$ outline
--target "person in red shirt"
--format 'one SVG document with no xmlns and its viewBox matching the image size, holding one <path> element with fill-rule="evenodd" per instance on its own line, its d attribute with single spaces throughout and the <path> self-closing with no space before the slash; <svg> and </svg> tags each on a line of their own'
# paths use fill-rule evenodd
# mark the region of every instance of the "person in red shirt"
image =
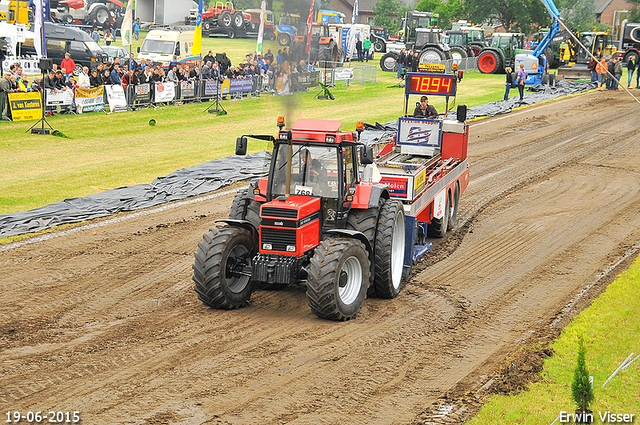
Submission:
<svg viewBox="0 0 640 425">
<path fill-rule="evenodd" d="M 68 77 L 70 76 L 68 75 L 72 75 L 76 68 L 76 66 L 75 62 L 71 59 L 70 54 L 71 53 L 65 53 L 65 59 L 61 61 L 61 66 L 65 71 L 65 76 Z"/>
</svg>

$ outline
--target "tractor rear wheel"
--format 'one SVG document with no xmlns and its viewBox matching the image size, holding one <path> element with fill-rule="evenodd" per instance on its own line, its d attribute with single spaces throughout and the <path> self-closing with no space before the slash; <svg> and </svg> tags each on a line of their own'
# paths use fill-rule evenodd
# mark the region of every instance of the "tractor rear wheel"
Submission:
<svg viewBox="0 0 640 425">
<path fill-rule="evenodd" d="M 437 63 L 442 60 L 446 60 L 445 55 L 440 49 L 430 47 L 423 49 L 419 56 L 419 62 L 422 63 Z"/>
<path fill-rule="evenodd" d="M 502 58 L 495 52 L 490 50 L 479 53 L 481 54 L 478 57 L 478 68 L 481 73 L 486 74 L 494 74 L 498 73 L 502 71 Z"/>
<path fill-rule="evenodd" d="M 450 48 L 452 57 L 456 63 L 460 63 L 462 59 L 464 59 L 468 57 L 468 55 L 466 51 L 463 47 L 459 46 L 451 46 Z"/>
<path fill-rule="evenodd" d="M 251 199 L 249 193 L 249 188 L 239 190 L 232 203 L 229 215 L 229 219 L 248 220 L 258 230 L 260 222 L 259 213 L 260 203 Z"/>
<path fill-rule="evenodd" d="M 400 201 L 390 199 L 385 201 L 381 208 L 376 234 L 375 253 L 375 276 L 374 283 L 377 296 L 390 299 L 396 297 L 400 291 L 404 265 L 405 243 L 406 234 L 405 231 L 405 218 L 403 206 Z"/>
<path fill-rule="evenodd" d="M 234 11 L 232 15 L 232 23 L 233 27 L 239 29 L 243 27 L 244 25 L 244 18 L 241 11 Z"/>
<path fill-rule="evenodd" d="M 380 66 L 383 72 L 397 72 L 399 64 L 398 63 L 398 54 L 394 52 L 389 52 L 384 54 L 380 60 Z"/>
<path fill-rule="evenodd" d="M 442 218 L 433 218 L 427 229 L 428 229 L 427 233 L 429 237 L 441 238 L 445 237 L 446 233 L 448 229 L 449 222 L 449 218 L 451 214 L 451 197 L 450 192 L 445 198 L 446 205 L 444 214 Z"/>
<path fill-rule="evenodd" d="M 370 264 L 364 244 L 356 239 L 346 238 L 326 238 L 317 247 L 308 267 L 307 292 L 308 303 L 312 311 L 320 318 L 338 321 L 344 321 L 354 318 L 361 307 L 365 299 L 370 277 Z"/>
<path fill-rule="evenodd" d="M 227 10 L 224 10 L 218 17 L 218 24 L 219 26 L 224 28 L 228 28 L 232 27 L 232 17 L 231 13 Z"/>
<path fill-rule="evenodd" d="M 102 26 L 106 22 L 111 19 L 111 16 L 109 11 L 107 7 L 103 5 L 100 5 L 95 7 L 91 14 L 90 20 L 93 21 L 94 18 L 98 24 Z"/>
<path fill-rule="evenodd" d="M 254 242 L 251 233 L 246 229 L 235 227 L 223 227 L 212 229 L 204 235 L 203 239 L 199 244 L 195 256 L 193 280 L 198 297 L 205 305 L 213 308 L 229 310 L 245 306 L 254 289 L 249 270 L 255 250 Z"/>
<path fill-rule="evenodd" d="M 279 45 L 283 46 L 287 46 L 289 45 L 291 41 L 291 37 L 289 34 L 285 33 L 279 33 L 278 36 L 278 41 Z"/>
</svg>

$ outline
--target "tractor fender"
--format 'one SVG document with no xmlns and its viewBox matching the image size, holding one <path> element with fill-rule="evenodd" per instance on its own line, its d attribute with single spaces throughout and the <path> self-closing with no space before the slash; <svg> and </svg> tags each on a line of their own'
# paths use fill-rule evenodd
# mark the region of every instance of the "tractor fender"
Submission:
<svg viewBox="0 0 640 425">
<path fill-rule="evenodd" d="M 242 219 L 222 219 L 220 220 L 216 220 L 215 223 L 225 223 L 230 226 L 243 228 L 247 230 L 251 233 L 253 238 L 257 245 L 259 241 L 258 235 L 258 231 L 250 221 Z"/>
<path fill-rule="evenodd" d="M 329 229 L 324 232 L 331 235 L 343 236 L 357 239 L 362 242 L 365 246 L 369 255 L 372 256 L 374 255 L 373 249 L 371 243 L 368 239 L 365 234 L 359 231 L 347 229 Z"/>
<path fill-rule="evenodd" d="M 371 192 L 369 200 L 368 208 L 378 207 L 380 199 L 389 199 L 390 197 L 389 191 L 387 186 L 382 184 L 377 184 L 371 188 Z"/>
</svg>

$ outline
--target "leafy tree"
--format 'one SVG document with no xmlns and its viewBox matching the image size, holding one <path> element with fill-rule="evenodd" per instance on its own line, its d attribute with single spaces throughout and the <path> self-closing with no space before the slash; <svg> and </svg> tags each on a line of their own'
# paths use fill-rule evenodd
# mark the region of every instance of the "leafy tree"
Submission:
<svg viewBox="0 0 640 425">
<path fill-rule="evenodd" d="M 285 11 L 289 13 L 296 13 L 300 14 L 301 19 L 305 24 L 310 8 L 311 4 L 311 0 L 283 0 L 282 6 L 281 10 Z M 317 11 L 317 5 L 316 7 L 316 13 Z"/>
<path fill-rule="evenodd" d="M 640 22 L 640 9 L 638 6 L 634 6 L 630 11 L 628 16 L 629 22 Z"/>
<path fill-rule="evenodd" d="M 557 6 L 563 21 L 567 27 L 580 31 L 591 31 L 596 27 L 595 16 L 595 3 L 591 0 L 557 0 Z"/>
<path fill-rule="evenodd" d="M 580 336 L 579 341 L 577 364 L 575 369 L 571 388 L 572 390 L 572 397 L 578 409 L 583 412 L 587 411 L 594 399 L 593 387 L 589 379 L 589 373 L 587 369 L 585 360 L 586 350 L 582 336 Z"/>
<path fill-rule="evenodd" d="M 538 0 L 465 0 L 465 10 L 471 20 L 478 22 L 483 22 L 487 20 L 493 24 L 499 24 L 508 30 L 521 31 L 527 33 L 531 32 L 539 26 L 548 26 L 550 22 L 550 18 L 543 4 Z"/>
<path fill-rule="evenodd" d="M 378 0 L 376 4 L 373 8 L 373 11 L 375 15 L 374 20 L 374 25 L 384 27 L 391 33 L 395 33 L 397 29 L 397 24 L 394 24 L 394 19 L 398 19 L 402 12 L 401 4 L 395 0 Z"/>
<path fill-rule="evenodd" d="M 427 12 L 435 13 L 439 14 L 439 27 L 444 28 L 448 28 L 450 23 L 459 19 L 465 16 L 462 5 L 461 0 L 448 0 L 445 2 L 438 0 L 421 0 L 416 6 L 416 10 Z"/>
</svg>

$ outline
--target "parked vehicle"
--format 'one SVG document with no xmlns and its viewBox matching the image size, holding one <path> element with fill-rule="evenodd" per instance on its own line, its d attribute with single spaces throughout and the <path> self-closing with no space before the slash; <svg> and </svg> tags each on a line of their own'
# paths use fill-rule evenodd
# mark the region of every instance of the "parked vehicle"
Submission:
<svg viewBox="0 0 640 425">
<path fill-rule="evenodd" d="M 299 26 L 300 14 L 290 14 L 285 12 L 280 15 L 278 23 L 276 27 L 276 38 L 280 46 L 289 46 L 291 42 L 295 36 L 298 32 L 297 26 Z"/>
<path fill-rule="evenodd" d="M 622 34 L 617 51 L 618 57 L 622 58 L 625 64 L 633 57 L 634 59 L 634 63 L 637 64 L 640 59 L 640 23 L 630 23 L 624 20 L 622 24 L 621 34 Z"/>
<path fill-rule="evenodd" d="M 2 0 L 0 3 L 0 20 L 9 24 L 14 24 L 18 23 L 23 24 L 28 28 L 34 21 L 34 17 L 32 9 L 29 6 L 27 1 L 7 0 Z"/>
<path fill-rule="evenodd" d="M 107 22 L 115 19 L 116 22 L 115 27 L 119 27 L 125 12 L 123 1 L 117 0 L 63 0 L 58 2 L 58 19 L 63 23 L 69 24 L 74 23 L 89 25 L 95 20 L 99 26 L 103 26 Z"/>
<path fill-rule="evenodd" d="M 530 53 L 530 51 L 524 49 L 524 33 L 493 33 L 491 39 L 491 43 L 480 51 L 478 58 L 478 68 L 481 73 L 488 74 L 503 73 L 506 67 L 514 68 L 515 64 L 516 54 L 521 53 Z"/>
<path fill-rule="evenodd" d="M 243 29 L 245 25 L 245 20 L 250 20 L 250 15 L 246 15 L 241 11 L 236 9 L 231 1 L 222 2 L 218 0 L 215 5 L 202 13 L 202 30 L 204 35 L 219 34 L 225 34 L 232 38 L 237 37 L 237 31 Z M 185 17 L 185 25 L 195 25 L 197 17 L 198 9 L 190 9 L 189 16 Z"/>
<path fill-rule="evenodd" d="M 179 31 L 151 30 L 147 35 L 143 43 L 141 48 L 138 48 L 138 59 L 145 59 L 149 61 L 154 65 L 159 65 L 164 68 L 167 68 L 175 55 L 178 62 L 185 62 L 189 63 L 198 61 L 192 54 L 194 31 Z"/>
<path fill-rule="evenodd" d="M 129 55 L 128 50 L 124 47 L 110 45 L 112 46 L 102 46 L 102 48 L 108 56 L 109 62 L 113 62 L 116 57 L 119 58 L 120 63 L 124 64 L 128 63 L 129 59 Z"/>
</svg>

